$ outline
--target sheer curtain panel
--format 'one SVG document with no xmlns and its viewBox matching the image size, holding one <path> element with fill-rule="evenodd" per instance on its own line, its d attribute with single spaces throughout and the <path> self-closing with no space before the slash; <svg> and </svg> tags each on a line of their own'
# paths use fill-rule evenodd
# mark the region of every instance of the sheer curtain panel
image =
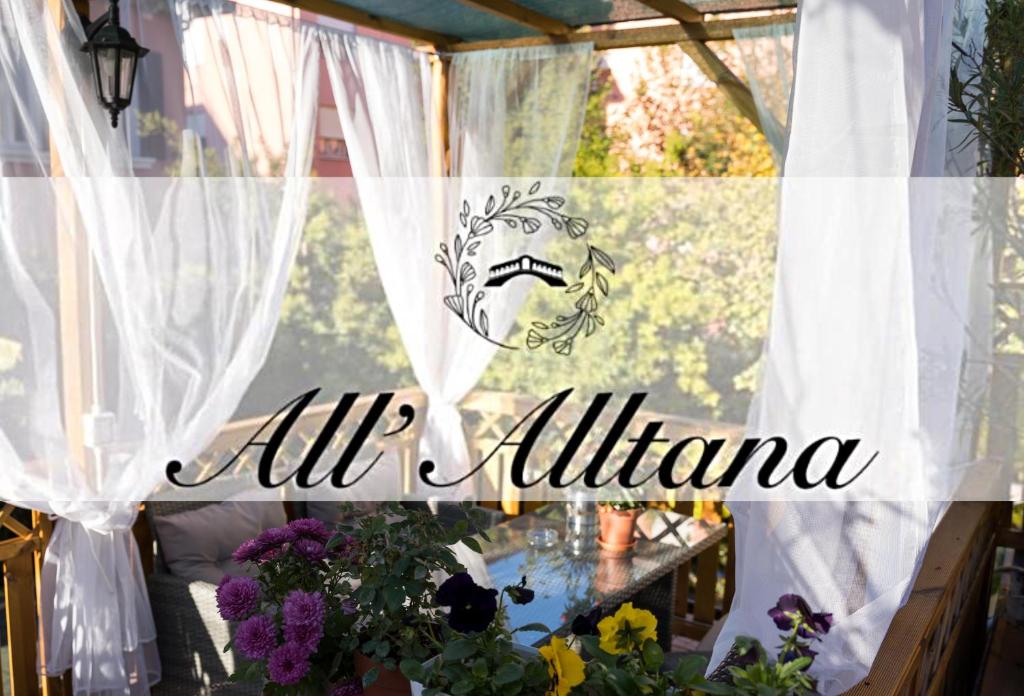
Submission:
<svg viewBox="0 0 1024 696">
<path fill-rule="evenodd" d="M 129 126 L 114 130 L 94 97 L 88 58 L 79 50 L 85 36 L 69 2 L 65 3 L 66 24 L 62 30 L 45 1 L 0 0 L 0 76 L 7 91 L 29 84 L 41 104 L 48 140 L 30 139 L 39 171 L 49 170 L 51 154 L 58 158 L 65 176 L 0 179 L 0 352 L 6 361 L 0 420 L 0 499 L 60 516 L 44 558 L 42 621 L 49 674 L 71 670 L 74 694 L 145 694 L 160 675 L 153 623 L 132 528 L 139 504 L 162 479 L 168 460 L 192 461 L 230 417 L 268 351 L 305 214 L 318 74 L 305 62 L 291 16 L 239 17 L 234 2 L 172 3 L 185 56 L 201 50 L 230 109 L 219 122 L 225 149 L 237 155 L 224 171 L 238 175 L 262 171 L 266 162 L 281 162 L 286 178 L 136 178 Z M 267 82 L 233 78 L 265 69 L 271 61 L 288 97 L 272 137 L 259 105 L 281 96 L 260 94 Z M 170 175 L 191 160 L 190 174 L 209 173 L 200 162 L 216 161 L 209 151 L 185 149 Z M 30 121 L 30 99 L 17 104 L 22 127 L 45 130 Z M 232 41 L 233 24 L 249 22 L 250 41 Z M 66 395 L 80 385 L 81 404 Z M 199 142 L 182 127 L 183 142 Z M 72 316 L 78 330 L 66 330 Z"/>
<path fill-rule="evenodd" d="M 723 659 L 737 635 L 751 635 L 767 646 L 777 645 L 777 631 L 765 612 L 782 594 L 798 592 L 818 611 L 833 612 L 836 622 L 820 647 L 812 669 L 821 694 L 841 694 L 867 675 L 895 613 L 908 597 L 930 537 L 946 506 L 954 491 L 970 457 L 968 430 L 977 424 L 962 417 L 961 376 L 983 362 L 989 338 L 983 302 L 977 301 L 991 271 L 990 249 L 966 221 L 974 185 L 924 178 L 944 175 L 948 152 L 947 99 L 954 18 L 959 10 L 952 0 L 916 0 L 912 2 L 807 0 L 799 6 L 796 75 L 781 200 L 780 236 L 771 326 L 764 350 L 761 383 L 748 417 L 748 435 L 782 435 L 798 442 L 838 432 L 856 433 L 887 457 L 888 472 L 860 488 L 864 502 L 746 502 L 733 490 L 729 506 L 736 518 L 738 569 L 735 601 L 715 648 L 712 665 Z M 906 498 L 895 502 L 875 502 L 896 479 L 904 483 Z M 974 152 L 957 154 L 973 163 Z"/>
<path fill-rule="evenodd" d="M 433 260 L 439 245 L 454 233 L 459 206 L 481 194 L 481 186 L 501 187 L 502 180 L 487 182 L 466 177 L 548 177 L 570 175 L 587 96 L 591 44 L 479 52 L 451 57 L 448 93 L 449 141 L 451 145 L 451 179 L 433 177 L 443 144 L 432 135 L 432 71 L 440 67 L 430 61 L 450 60 L 367 37 L 313 29 L 319 35 L 352 164 L 379 274 L 413 371 L 430 400 L 420 456 L 436 461 L 439 479 L 453 480 L 469 469 L 470 458 L 457 405 L 477 382 L 512 322 L 521 296 L 504 294 L 490 330 L 491 342 L 472 333 L 439 300 L 445 295 L 445 271 Z M 490 244 L 481 263 L 497 262 L 504 247 L 499 243 Z M 475 492 L 467 485 L 461 492 L 470 497 Z"/>
</svg>

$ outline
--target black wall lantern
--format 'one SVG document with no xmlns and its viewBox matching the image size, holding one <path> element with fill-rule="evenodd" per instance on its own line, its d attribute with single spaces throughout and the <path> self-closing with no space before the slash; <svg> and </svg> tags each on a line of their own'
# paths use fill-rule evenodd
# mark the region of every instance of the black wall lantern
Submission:
<svg viewBox="0 0 1024 696">
<path fill-rule="evenodd" d="M 119 113 L 128 107 L 131 102 L 138 61 L 150 51 L 139 45 L 127 30 L 120 26 L 118 0 L 111 0 L 108 11 L 86 28 L 86 40 L 81 50 L 90 54 L 95 80 L 97 95 L 101 103 L 110 113 L 112 127 L 117 127 Z"/>
</svg>

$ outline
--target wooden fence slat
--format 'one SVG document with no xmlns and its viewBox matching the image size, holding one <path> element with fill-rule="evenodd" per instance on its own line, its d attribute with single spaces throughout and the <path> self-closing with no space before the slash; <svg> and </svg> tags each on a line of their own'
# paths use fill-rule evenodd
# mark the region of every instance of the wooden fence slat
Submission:
<svg viewBox="0 0 1024 696">
<path fill-rule="evenodd" d="M 13 696 L 29 696 L 39 693 L 36 654 L 37 638 L 35 608 L 35 583 L 32 553 L 24 553 L 4 563 L 4 585 L 11 684 Z"/>
</svg>

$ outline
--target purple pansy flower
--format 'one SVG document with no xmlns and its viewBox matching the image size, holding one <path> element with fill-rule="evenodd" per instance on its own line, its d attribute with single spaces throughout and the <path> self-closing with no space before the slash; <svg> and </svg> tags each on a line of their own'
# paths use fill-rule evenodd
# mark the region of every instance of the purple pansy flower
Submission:
<svg viewBox="0 0 1024 696">
<path fill-rule="evenodd" d="M 241 544 L 232 555 L 233 559 L 236 563 L 243 564 L 247 562 L 256 562 L 264 552 L 263 546 L 255 539 L 249 539 Z"/>
<path fill-rule="evenodd" d="M 254 615 L 240 624 L 236 632 L 234 644 L 242 655 L 253 660 L 262 660 L 267 658 L 277 646 L 277 629 L 272 617 L 265 615 Z"/>
<path fill-rule="evenodd" d="M 319 541 L 307 538 L 301 538 L 291 544 L 292 551 L 297 555 L 311 562 L 318 562 L 324 560 L 327 554 L 324 544 Z"/>
<path fill-rule="evenodd" d="M 586 614 L 579 614 L 573 621 L 571 627 L 571 632 L 576 636 L 595 636 L 599 635 L 598 624 L 602 617 L 602 611 L 601 607 L 596 607 Z"/>
<path fill-rule="evenodd" d="M 497 590 L 484 588 L 476 584 L 468 573 L 462 572 L 451 576 L 438 589 L 436 597 L 438 605 L 450 607 L 448 622 L 452 629 L 465 633 L 484 631 L 493 620 L 497 611 Z"/>
<path fill-rule="evenodd" d="M 308 673 L 310 669 L 310 664 L 308 660 L 308 655 L 300 646 L 290 643 L 286 643 L 273 651 L 267 663 L 270 680 L 277 684 L 285 686 L 294 685 L 303 679 Z"/>
<path fill-rule="evenodd" d="M 358 609 L 358 604 L 353 598 L 347 598 L 342 601 L 340 606 L 341 610 L 344 615 L 352 615 L 357 613 Z"/>
<path fill-rule="evenodd" d="M 288 524 L 288 528 L 298 539 L 308 539 L 318 541 L 322 544 L 326 544 L 331 535 L 324 523 L 319 520 L 310 518 L 305 518 L 292 521 Z"/>
<path fill-rule="evenodd" d="M 816 637 L 829 633 L 833 620 L 831 613 L 820 613 L 812 612 L 809 605 L 801 596 L 794 594 L 787 594 L 780 597 L 775 607 L 768 610 L 769 615 L 780 630 L 789 631 L 796 627 L 799 635 L 804 638 Z M 794 616 L 798 618 L 794 621 Z"/>
<path fill-rule="evenodd" d="M 802 657 L 808 657 L 813 661 L 814 658 L 818 653 L 805 645 L 797 644 L 792 650 L 783 655 L 783 662 L 791 662 Z M 802 669 L 806 670 L 810 668 L 810 663 Z"/>
<path fill-rule="evenodd" d="M 260 587 L 256 580 L 243 576 L 234 577 L 226 575 L 218 586 L 216 593 L 216 601 L 220 615 L 226 620 L 239 621 L 246 619 L 256 611 L 260 598 Z"/>
</svg>

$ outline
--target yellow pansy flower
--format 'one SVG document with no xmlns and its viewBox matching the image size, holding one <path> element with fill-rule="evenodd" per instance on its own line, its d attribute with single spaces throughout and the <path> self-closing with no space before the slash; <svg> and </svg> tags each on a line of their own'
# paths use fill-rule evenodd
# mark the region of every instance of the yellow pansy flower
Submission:
<svg viewBox="0 0 1024 696">
<path fill-rule="evenodd" d="M 632 603 L 624 603 L 614 615 L 603 618 L 598 625 L 600 637 L 599 648 L 610 654 L 623 654 L 640 648 L 647 639 L 656 639 L 657 620 L 650 611 L 634 608 Z"/>
<path fill-rule="evenodd" d="M 548 673 L 554 683 L 545 696 L 567 696 L 573 688 L 584 681 L 584 663 L 581 657 L 571 650 L 564 639 L 557 637 L 552 637 L 549 645 L 541 647 L 539 651 L 548 664 Z"/>
</svg>

